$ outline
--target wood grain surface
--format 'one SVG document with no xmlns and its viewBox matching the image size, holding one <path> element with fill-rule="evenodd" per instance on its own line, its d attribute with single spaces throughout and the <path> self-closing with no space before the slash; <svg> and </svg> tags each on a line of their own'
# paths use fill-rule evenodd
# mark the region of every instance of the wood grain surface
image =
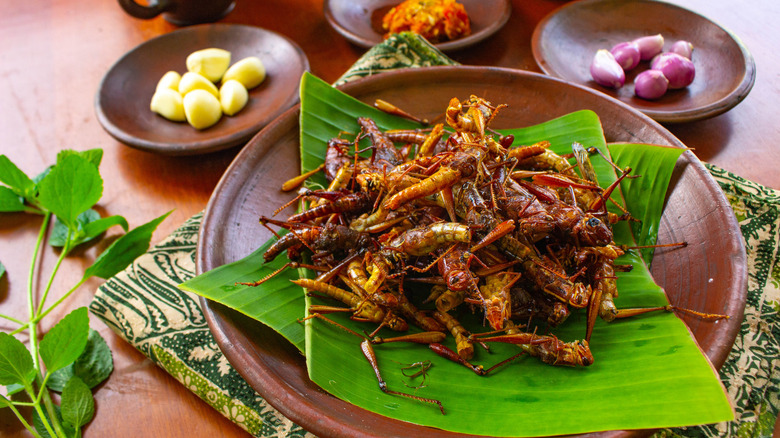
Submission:
<svg viewBox="0 0 780 438">
<path fill-rule="evenodd" d="M 117 2 L 104 0 L 5 2 L 0 19 L 0 153 L 7 155 L 28 174 L 36 174 L 55 161 L 57 152 L 64 148 L 78 149 L 103 148 L 104 195 L 98 207 L 102 214 L 123 214 L 133 228 L 173 209 L 171 216 L 161 224 L 152 241 L 157 243 L 190 216 L 204 208 L 215 185 L 239 149 L 191 157 L 167 157 L 126 147 L 109 136 L 98 123 L 94 109 L 95 93 L 105 72 L 125 53 L 148 39 L 178 29 L 161 17 L 144 21 L 126 15 Z M 775 45 L 780 38 L 780 4 L 774 0 L 758 0 L 743 4 L 722 0 L 680 0 L 675 3 L 703 15 L 735 33 L 751 52 L 757 64 L 757 79 L 751 94 L 731 111 L 711 119 L 669 126 L 670 130 L 701 159 L 772 188 L 780 189 L 780 147 L 780 125 L 776 121 L 780 108 L 780 56 Z M 246 437 L 245 433 L 150 362 L 97 319 L 91 323 L 107 341 L 114 354 L 115 372 L 95 393 L 97 410 L 95 418 L 85 429 L 85 437 Z M 324 17 L 322 0 L 238 0 L 235 9 L 219 22 L 255 25 L 277 32 L 296 42 L 308 56 L 312 72 L 327 81 L 335 81 L 366 50 L 350 44 L 329 26 Z M 503 30 L 477 46 L 449 55 L 467 65 L 492 65 L 540 72 L 533 58 L 530 41 L 535 25 L 546 15 L 566 2 L 555 0 L 514 0 L 512 15 Z M 0 281 L 0 314 L 26 315 L 27 273 L 40 221 L 27 215 L 3 214 L 0 218 L 0 259 L 8 271 Z M 55 298 L 77 283 L 84 270 L 112 238 L 111 232 L 103 242 L 84 249 L 65 262 L 51 292 Z M 48 322 L 62 316 L 75 307 L 88 305 L 101 280 L 88 280 Z M 0 436 L 19 437 L 28 435 L 7 408 L 0 411 Z M 41 277 L 32 280 L 45 285 L 58 254 L 48 247 L 43 254 Z"/>
</svg>

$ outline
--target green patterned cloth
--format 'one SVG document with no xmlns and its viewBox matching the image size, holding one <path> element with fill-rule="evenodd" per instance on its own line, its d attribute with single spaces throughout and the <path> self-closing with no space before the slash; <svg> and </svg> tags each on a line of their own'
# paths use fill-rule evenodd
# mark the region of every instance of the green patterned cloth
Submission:
<svg viewBox="0 0 780 438">
<path fill-rule="evenodd" d="M 255 392 L 231 366 L 223 355 L 210 332 L 196 297 L 176 287 L 194 276 L 198 231 L 202 215 L 198 214 L 187 221 L 171 235 L 135 261 L 132 265 L 99 288 L 89 309 L 116 332 L 196 394 L 232 421 L 256 437 L 301 437 L 312 435 L 284 417 Z M 780 193 L 743 179 L 713 166 L 707 166 L 726 194 L 737 216 L 746 242 L 749 273 L 748 295 L 744 322 L 732 351 L 720 373 L 736 412 L 736 420 L 729 423 L 661 431 L 658 436 L 733 436 L 756 437 L 771 436 L 774 422 L 779 410 L 780 361 L 780 263 Z M 424 40 L 407 34 L 392 37 L 368 51 L 336 84 L 383 71 L 407 67 L 456 64 Z"/>
</svg>

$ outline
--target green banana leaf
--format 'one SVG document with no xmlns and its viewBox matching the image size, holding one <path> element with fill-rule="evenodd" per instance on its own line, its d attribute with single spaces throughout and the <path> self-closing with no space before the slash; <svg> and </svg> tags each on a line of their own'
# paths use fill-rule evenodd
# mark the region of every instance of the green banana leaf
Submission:
<svg viewBox="0 0 780 438">
<path fill-rule="evenodd" d="M 331 394 L 371 411 L 394 418 L 457 432 L 499 436 L 533 436 L 581 433 L 600 430 L 657 428 L 727 421 L 734 415 L 714 370 L 693 341 L 685 325 L 672 313 L 653 313 L 608 324 L 597 320 L 590 343 L 596 362 L 588 368 L 562 368 L 546 365 L 531 357 L 522 357 L 482 378 L 463 367 L 436 356 L 424 346 L 398 343 L 375 346 L 382 375 L 389 388 L 441 401 L 447 414 L 442 416 L 436 406 L 380 392 L 373 371 L 359 349 L 360 339 L 318 319 L 306 321 L 305 350 L 310 378 Z M 303 171 L 317 166 L 323 159 L 326 141 L 342 131 L 357 132 L 356 116 L 373 117 L 382 129 L 415 127 L 413 123 L 383 114 L 341 93 L 309 74 L 302 79 L 301 152 Z M 672 167 L 682 150 L 644 145 L 620 145 L 617 162 L 621 167 L 630 166 L 643 178 L 655 181 L 650 187 L 637 186 L 623 193 L 628 210 L 644 221 L 656 221 L 644 232 L 620 222 L 615 228 L 615 240 L 621 244 L 652 243 Z M 282 309 L 279 302 L 270 302 L 264 314 L 249 306 L 260 293 L 275 296 L 278 283 L 250 290 L 232 289 L 234 282 L 260 278 L 274 270 L 273 265 L 242 271 L 240 261 L 214 270 L 186 283 L 183 288 L 228 305 L 276 329 L 289 339 L 293 338 L 278 327 L 286 325 L 268 320 L 268 315 Z M 537 126 L 506 131 L 515 135 L 515 144 L 526 144 L 549 139 L 555 152 L 569 153 L 572 140 L 608 152 L 598 117 L 592 111 L 579 111 Z M 619 307 L 648 307 L 666 304 L 665 292 L 652 281 L 647 266 L 638 253 L 630 251 L 616 263 L 635 265 L 631 272 L 618 274 Z M 585 337 L 585 312 L 575 312 L 564 325 L 555 329 L 555 335 L 567 342 Z M 518 352 L 516 345 L 492 344 L 490 354 L 480 349 L 474 361 L 488 367 Z M 404 376 L 404 367 L 424 360 L 433 364 L 423 379 Z M 606 161 L 593 158 L 600 184 L 608 185 L 616 176 Z M 477 315 L 457 315 L 471 331 L 481 332 L 482 321 Z M 288 314 L 303 316 L 302 291 L 285 290 L 299 298 L 288 303 L 296 309 Z M 359 332 L 372 328 L 333 314 L 331 318 Z"/>
</svg>

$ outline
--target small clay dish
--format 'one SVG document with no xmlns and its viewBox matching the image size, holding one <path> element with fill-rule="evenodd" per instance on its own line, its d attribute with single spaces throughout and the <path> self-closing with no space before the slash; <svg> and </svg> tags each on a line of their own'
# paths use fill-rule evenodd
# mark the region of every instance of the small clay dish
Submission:
<svg viewBox="0 0 780 438">
<path fill-rule="evenodd" d="M 746 97 L 754 84 L 756 71 L 754 61 L 748 50 L 735 35 L 708 19 L 694 12 L 669 3 L 650 0 L 582 0 L 565 5 L 551 13 L 538 24 L 532 38 L 532 48 L 536 62 L 546 74 L 596 89 L 633 107 L 659 122 L 674 123 L 693 121 L 715 116 L 731 109 Z M 649 68 L 649 62 L 641 62 L 637 68 L 626 72 L 626 84 L 618 89 L 603 87 L 592 80 L 589 69 L 595 53 L 600 49 L 610 49 L 618 43 L 660 33 L 665 38 L 664 51 L 668 50 L 676 40 L 690 41 L 694 47 L 692 58 L 696 71 L 694 82 L 686 88 L 669 91 L 659 99 L 651 101 L 635 97 L 633 82 L 636 75 Z"/>
<path fill-rule="evenodd" d="M 108 71 L 101 82 L 95 100 L 97 118 L 106 131 L 117 140 L 131 147 L 168 155 L 195 155 L 225 149 L 245 143 L 264 126 L 298 101 L 298 89 L 301 75 L 309 69 L 308 59 L 297 45 L 281 35 L 257 27 L 231 24 L 208 24 L 188 27 L 155 38 L 141 44 L 120 58 Z M 186 72 L 185 58 L 192 52 L 211 47 L 220 48 L 231 52 L 231 64 L 249 56 L 257 56 L 265 65 L 267 76 L 263 83 L 249 91 L 249 101 L 244 109 L 232 117 L 224 116 L 215 125 L 203 130 L 197 130 L 185 122 L 172 122 L 151 111 L 149 106 L 158 81 L 168 71 Z"/>
<path fill-rule="evenodd" d="M 325 17 L 335 30 L 351 42 L 361 47 L 369 48 L 383 41 L 382 19 L 389 10 L 401 3 L 401 0 L 326 0 L 324 7 Z M 507 0 L 460 0 L 470 19 L 472 33 L 468 36 L 455 40 L 434 44 L 437 48 L 443 51 L 453 51 L 474 45 L 493 35 L 505 25 L 511 13 L 511 2 Z"/>
</svg>

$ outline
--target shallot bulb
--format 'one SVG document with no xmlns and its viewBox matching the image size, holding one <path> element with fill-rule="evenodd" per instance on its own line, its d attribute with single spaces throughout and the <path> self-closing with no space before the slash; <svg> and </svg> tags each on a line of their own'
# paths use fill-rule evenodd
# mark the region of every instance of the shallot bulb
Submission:
<svg viewBox="0 0 780 438">
<path fill-rule="evenodd" d="M 643 72 L 636 76 L 634 83 L 634 90 L 636 95 L 641 98 L 649 100 L 658 99 L 666 93 L 669 84 L 668 80 L 661 71 L 651 69 Z"/>
<path fill-rule="evenodd" d="M 636 67 L 640 61 L 640 53 L 638 45 L 633 42 L 623 42 L 614 46 L 610 51 L 613 55 L 615 59 L 622 68 L 627 71 Z"/>
<path fill-rule="evenodd" d="M 676 53 L 668 52 L 658 55 L 651 63 L 651 69 L 656 70 L 660 70 L 669 82 L 668 89 L 677 89 L 686 87 L 691 84 L 695 76 L 695 68 L 693 62 L 689 59 L 682 56 Z"/>
<path fill-rule="evenodd" d="M 671 46 L 669 52 L 676 53 L 688 59 L 692 59 L 693 44 L 687 41 L 681 40 L 677 41 Z"/>
<path fill-rule="evenodd" d="M 632 41 L 638 45 L 640 56 L 641 61 L 648 61 L 661 52 L 664 44 L 664 37 L 660 34 L 656 34 L 656 35 L 641 37 Z"/>
<path fill-rule="evenodd" d="M 591 75 L 595 82 L 605 87 L 618 88 L 622 87 L 625 82 L 625 74 L 622 67 L 618 63 L 612 53 L 605 49 L 599 49 L 594 57 L 590 69 Z"/>
</svg>

